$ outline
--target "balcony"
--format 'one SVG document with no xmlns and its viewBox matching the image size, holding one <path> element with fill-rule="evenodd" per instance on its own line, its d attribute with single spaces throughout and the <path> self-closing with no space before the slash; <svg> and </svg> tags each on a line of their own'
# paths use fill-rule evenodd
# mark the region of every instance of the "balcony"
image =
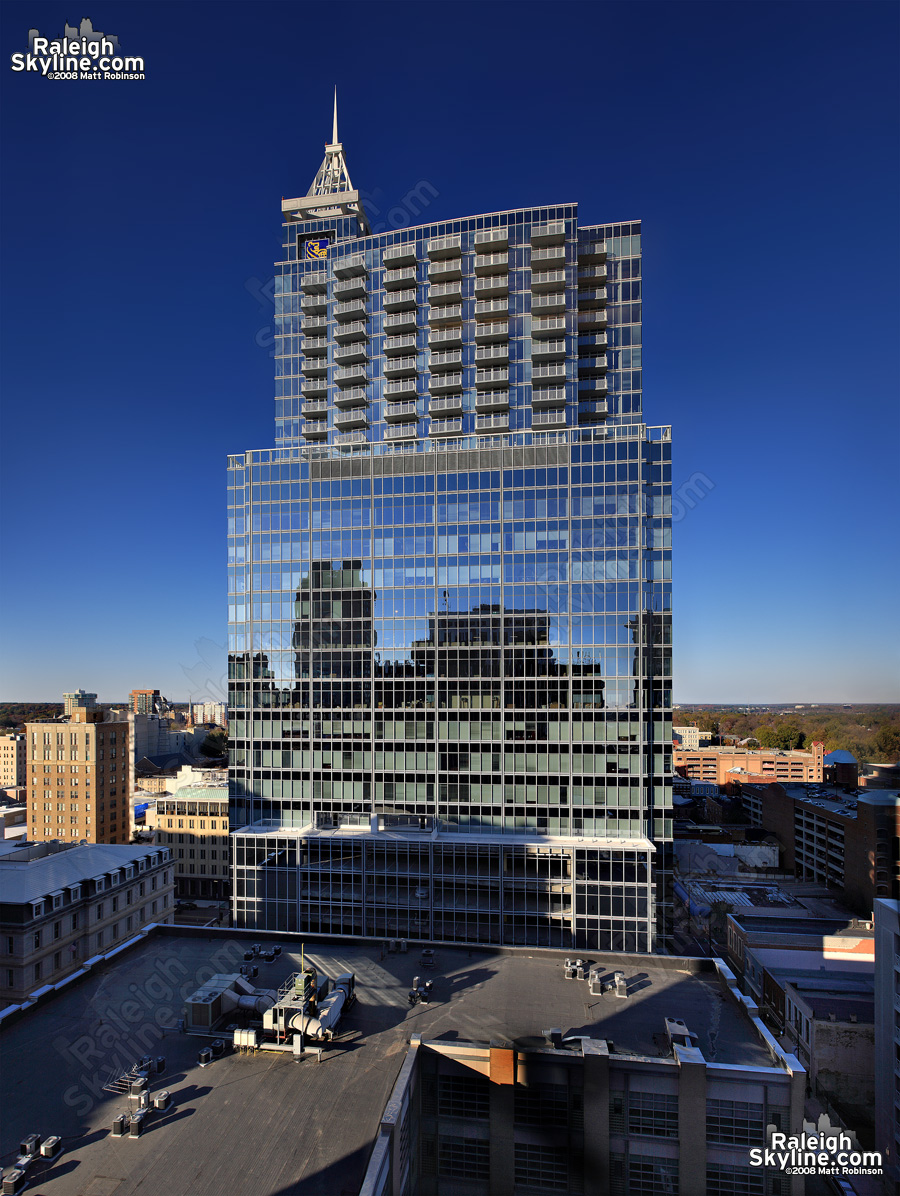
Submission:
<svg viewBox="0 0 900 1196">
<path fill-rule="evenodd" d="M 605 287 L 598 287 L 596 288 L 579 289 L 577 294 L 579 310 L 599 306 L 605 305 L 607 301 L 607 291 Z"/>
<path fill-rule="evenodd" d="M 533 360 L 563 360 L 566 356 L 566 343 L 564 339 L 551 340 L 533 343 L 531 353 Z"/>
<path fill-rule="evenodd" d="M 384 441 L 408 440 L 415 439 L 418 434 L 418 426 L 416 422 L 406 422 L 387 426 L 384 430 Z"/>
<path fill-rule="evenodd" d="M 565 287 L 566 281 L 566 274 L 564 269 L 558 269 L 533 272 L 531 282 L 532 293 L 555 291 Z"/>
<path fill-rule="evenodd" d="M 346 446 L 361 444 L 366 444 L 368 441 L 367 435 L 365 431 L 353 431 L 335 435 L 334 441 L 335 445 Z"/>
<path fill-rule="evenodd" d="M 417 321 L 417 310 L 413 309 L 412 310 L 400 312 L 392 315 L 385 316 L 383 325 L 385 333 L 392 335 L 397 332 L 410 331 L 415 329 Z"/>
<path fill-rule="evenodd" d="M 439 330 L 432 330 L 429 335 L 429 347 L 457 346 L 462 344 L 462 328 L 458 326 Z"/>
<path fill-rule="evenodd" d="M 547 408 L 565 406 L 567 397 L 565 385 L 555 387 L 535 387 L 532 392 L 532 398 L 531 405 L 533 410 L 545 409 Z"/>
<path fill-rule="evenodd" d="M 498 228 L 475 233 L 474 244 L 477 251 L 481 252 L 508 247 L 508 230 L 504 228 Z"/>
<path fill-rule="evenodd" d="M 498 296 L 508 295 L 509 289 L 509 280 L 507 274 L 497 274 L 477 278 L 475 282 L 475 299 L 483 299 Z"/>
<path fill-rule="evenodd" d="M 319 377 L 323 376 L 327 373 L 328 363 L 326 358 L 322 357 L 312 357 L 301 362 L 301 372 L 307 377 Z"/>
<path fill-rule="evenodd" d="M 417 257 L 415 242 L 409 242 L 404 244 L 391 247 L 385 250 L 382 257 L 382 261 L 385 267 L 395 267 L 415 264 Z"/>
<path fill-rule="evenodd" d="M 605 261 L 607 254 L 607 245 L 606 241 L 602 240 L 578 245 L 578 262 Z"/>
<path fill-rule="evenodd" d="M 392 357 L 385 361 L 383 369 L 385 376 L 390 378 L 411 375 L 415 375 L 417 370 L 417 356 Z"/>
<path fill-rule="evenodd" d="M 578 367 L 579 375 L 600 372 L 606 372 L 608 361 L 606 354 L 587 357 L 579 357 L 578 362 Z"/>
<path fill-rule="evenodd" d="M 505 298 L 501 300 L 488 300 L 476 302 L 475 307 L 475 316 L 478 320 L 489 318 L 508 319 L 508 302 Z"/>
<path fill-rule="evenodd" d="M 463 400 L 462 395 L 454 395 L 454 396 L 438 398 L 431 398 L 429 402 L 428 413 L 431 417 L 438 416 L 444 416 L 458 413 L 461 414 L 463 407 Z"/>
<path fill-rule="evenodd" d="M 579 423 L 589 423 L 601 419 L 605 419 L 608 414 L 608 403 L 599 401 L 579 408 L 578 415 Z M 702 779 L 710 779 L 706 777 Z"/>
<path fill-rule="evenodd" d="M 586 286 L 595 283 L 605 283 L 607 279 L 607 269 L 605 265 L 589 266 L 583 267 L 579 265 L 577 276 L 579 286 Z"/>
<path fill-rule="evenodd" d="M 541 225 L 532 225 L 530 239 L 533 246 L 565 245 L 566 231 L 565 221 L 561 220 Z"/>
<path fill-rule="evenodd" d="M 532 337 L 555 337 L 566 331 L 566 321 L 564 317 L 536 317 L 532 318 Z"/>
<path fill-rule="evenodd" d="M 363 321 L 355 321 L 350 323 L 336 325 L 334 332 L 334 339 L 340 344 L 356 341 L 364 341 L 368 339 L 368 329 L 367 324 Z"/>
<path fill-rule="evenodd" d="M 414 288 L 407 290 L 388 292 L 384 295 L 384 309 L 389 312 L 408 309 L 415 308 L 417 304 L 417 290 Z"/>
<path fill-rule="evenodd" d="M 341 431 L 346 431 L 355 428 L 368 427 L 368 407 L 358 407 L 336 412 L 334 418 L 335 428 Z"/>
<path fill-rule="evenodd" d="M 448 282 L 436 285 L 431 284 L 428 297 L 431 304 L 442 304 L 450 302 L 459 302 L 462 297 L 462 290 L 461 281 Z"/>
<path fill-rule="evenodd" d="M 432 419 L 429 428 L 429 436 L 433 437 L 452 436 L 458 436 L 462 434 L 462 419 Z"/>
<path fill-rule="evenodd" d="M 427 251 L 429 258 L 433 259 L 456 256 L 460 256 L 461 252 L 461 239 L 459 235 L 434 239 L 428 242 Z"/>
<path fill-rule="evenodd" d="M 399 403 L 386 403 L 383 410 L 383 417 L 386 422 L 390 423 L 413 420 L 417 420 L 417 405 L 415 401 L 410 401 Z"/>
<path fill-rule="evenodd" d="M 490 275 L 499 273 L 503 274 L 508 273 L 509 257 L 507 252 L 493 253 L 480 254 L 475 257 L 474 268 L 476 276 Z"/>
<path fill-rule="evenodd" d="M 597 308 L 592 310 L 579 311 L 578 316 L 578 327 L 579 331 L 586 329 L 601 327 L 605 326 L 607 322 L 607 311 L 603 308 Z"/>
<path fill-rule="evenodd" d="M 476 392 L 475 408 L 476 414 L 508 410 L 509 406 L 509 391 L 496 391 Z"/>
<path fill-rule="evenodd" d="M 354 254 L 338 259 L 334 262 L 333 269 L 335 277 L 341 279 L 359 275 L 365 275 L 367 272 L 367 268 L 364 254 Z"/>
<path fill-rule="evenodd" d="M 417 388 L 417 378 L 414 376 L 388 382 L 384 385 L 384 397 L 388 400 L 401 397 L 415 396 Z"/>
<path fill-rule="evenodd" d="M 312 332 L 312 334 L 328 328 L 328 316 L 315 316 L 304 314 L 303 325 L 303 333 L 307 335 Z"/>
<path fill-rule="evenodd" d="M 475 432 L 483 432 L 509 430 L 509 421 L 508 414 L 498 415 L 476 416 L 475 427 Z"/>
<path fill-rule="evenodd" d="M 384 354 L 391 355 L 405 353 L 416 348 L 416 336 L 414 335 L 387 337 L 383 343 Z"/>
<path fill-rule="evenodd" d="M 451 374 L 438 374 L 431 377 L 429 385 L 429 389 L 431 393 L 440 393 L 454 391 L 461 391 L 463 388 L 463 377 L 462 373 L 455 373 Z"/>
<path fill-rule="evenodd" d="M 579 399 L 590 399 L 595 396 L 605 397 L 608 393 L 608 381 L 606 377 L 598 377 L 579 380 L 578 391 Z"/>
<path fill-rule="evenodd" d="M 456 322 L 461 322 L 462 318 L 462 310 L 460 305 L 440 307 L 431 307 L 429 314 L 429 323 L 433 326 L 437 324 Z"/>
<path fill-rule="evenodd" d="M 589 333 L 579 336 L 578 343 L 579 351 L 592 348 L 605 350 L 607 346 L 607 332 L 600 332 L 592 334 Z"/>
<path fill-rule="evenodd" d="M 366 368 L 365 363 L 358 363 L 350 366 L 337 368 L 334 370 L 333 379 L 338 386 L 344 387 L 361 384 L 364 385 L 366 381 Z"/>
<path fill-rule="evenodd" d="M 305 295 L 322 294 L 327 293 L 328 275 L 324 265 L 322 267 L 306 270 L 301 279 L 300 286 L 302 291 Z"/>
<path fill-rule="evenodd" d="M 363 387 L 359 387 L 341 391 L 337 391 L 334 396 L 333 401 L 335 406 L 340 409 L 346 409 L 359 406 L 367 406 L 369 401 L 367 390 Z"/>
<path fill-rule="evenodd" d="M 303 352 L 306 357 L 316 354 L 327 354 L 329 342 L 328 337 L 305 337 L 303 344 Z"/>
<path fill-rule="evenodd" d="M 367 292 L 367 279 L 363 276 L 348 279 L 335 284 L 333 293 L 335 300 L 343 301 L 352 298 L 357 298 L 366 296 Z"/>
<path fill-rule="evenodd" d="M 439 282 L 461 279 L 462 274 L 461 258 L 447 258 L 434 261 L 429 264 L 428 276 L 430 281 Z"/>
<path fill-rule="evenodd" d="M 475 328 L 474 339 L 477 344 L 482 344 L 502 341 L 507 339 L 509 334 L 509 326 L 507 322 L 499 322 L 477 324 Z"/>
<path fill-rule="evenodd" d="M 532 415 L 532 428 L 561 427 L 566 426 L 566 413 L 565 409 L 558 409 L 556 410 L 533 410 Z"/>
<path fill-rule="evenodd" d="M 566 367 L 564 363 L 554 363 L 550 364 L 533 366 L 532 371 L 532 378 L 534 382 L 549 381 L 565 381 L 566 375 Z"/>
<path fill-rule="evenodd" d="M 541 268 L 555 264 L 564 264 L 565 260 L 565 244 L 541 249 L 533 249 L 531 255 L 531 263 L 533 272 L 536 266 Z"/>
<path fill-rule="evenodd" d="M 400 289 L 411 286 L 415 288 L 417 277 L 416 267 L 412 267 L 397 269 L 388 269 L 384 271 L 383 279 L 383 283 L 385 290 L 391 290 Z"/>
<path fill-rule="evenodd" d="M 532 313 L 537 316 L 560 313 L 566 311 L 566 297 L 563 291 L 555 293 L 533 295 L 531 303 Z"/>
<path fill-rule="evenodd" d="M 509 348 L 507 344 L 476 347 L 475 360 L 477 366 L 498 365 L 507 365 L 509 361 Z"/>
<path fill-rule="evenodd" d="M 454 369 L 459 369 L 462 365 L 462 354 L 461 350 L 450 350 L 445 352 L 438 352 L 432 351 L 430 355 L 430 369 L 432 373 Z"/>
<path fill-rule="evenodd" d="M 328 432 L 328 427 L 327 420 L 316 420 L 312 421 L 307 421 L 302 428 L 302 433 L 304 437 L 311 440 L 316 439 L 320 440 L 326 437 Z"/>
<path fill-rule="evenodd" d="M 509 381 L 509 372 L 508 368 L 495 368 L 493 369 L 477 369 L 476 372 L 475 382 L 477 387 L 508 387 Z"/>
<path fill-rule="evenodd" d="M 304 314 L 321 315 L 327 312 L 327 295 L 314 294 L 312 295 L 304 295 L 301 301 L 301 309 Z"/>
<path fill-rule="evenodd" d="M 353 320 L 364 320 L 366 317 L 366 304 L 364 300 L 358 299 L 335 304 L 333 310 L 335 318 L 343 323 Z"/>
<path fill-rule="evenodd" d="M 334 361 L 336 365 L 346 365 L 350 363 L 366 362 L 368 353 L 368 344 L 364 341 L 359 341 L 336 349 L 334 355 Z"/>
<path fill-rule="evenodd" d="M 322 377 L 308 378 L 304 377 L 301 382 L 301 391 L 304 398 L 310 396 L 327 394 L 328 388 L 327 377 Z"/>
<path fill-rule="evenodd" d="M 319 399 L 307 402 L 303 402 L 301 412 L 304 418 L 318 418 L 327 416 L 328 409 L 329 405 L 327 401 Z"/>
</svg>

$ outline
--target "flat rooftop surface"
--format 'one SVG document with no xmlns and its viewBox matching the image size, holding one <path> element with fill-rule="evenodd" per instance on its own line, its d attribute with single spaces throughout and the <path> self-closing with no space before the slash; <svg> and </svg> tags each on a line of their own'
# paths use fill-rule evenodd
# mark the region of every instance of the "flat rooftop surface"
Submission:
<svg viewBox="0 0 900 1196">
<path fill-rule="evenodd" d="M 629 997 L 591 996 L 587 982 L 564 980 L 564 956 L 496 955 L 463 948 L 435 948 L 435 969 L 423 970 L 419 948 L 382 957 L 381 946 L 311 945 L 306 957 L 324 975 L 356 972 L 358 1000 L 339 1025 L 339 1036 L 317 1063 L 310 1055 L 296 1062 L 289 1053 L 227 1054 L 206 1068 L 198 1067 L 198 1049 L 209 1041 L 177 1031 L 185 999 L 215 973 L 238 972 L 248 940 L 223 934 L 155 934 L 15 1021 L 0 1033 L 3 1092 L 0 1110 L 0 1152 L 5 1170 L 14 1162 L 19 1141 L 30 1133 L 62 1136 L 65 1153 L 34 1165 L 28 1190 L 36 1196 L 209 1196 L 252 1190 L 255 1196 L 341 1196 L 358 1191 L 386 1102 L 413 1033 L 471 1041 L 514 1040 L 530 1046 L 546 1028 L 611 1040 L 617 1053 L 664 1055 L 664 1018 L 683 1018 L 709 1062 L 770 1066 L 770 1058 L 749 1020 L 724 992 L 715 976 L 667 969 L 652 958 L 623 957 L 614 965 L 625 973 Z M 144 1054 L 166 1057 L 165 1073 L 151 1079 L 151 1095 L 165 1088 L 173 1095 L 170 1110 L 154 1112 L 141 1139 L 115 1138 L 109 1132 L 113 1116 L 128 1109 L 128 1098 L 102 1090 L 105 1081 L 127 1069 Z M 262 946 L 281 942 L 283 953 L 274 963 L 259 962 L 258 988 L 275 988 L 301 964 L 297 943 L 259 935 Z M 414 975 L 434 980 L 432 1003 L 409 1008 L 407 994 Z"/>
</svg>

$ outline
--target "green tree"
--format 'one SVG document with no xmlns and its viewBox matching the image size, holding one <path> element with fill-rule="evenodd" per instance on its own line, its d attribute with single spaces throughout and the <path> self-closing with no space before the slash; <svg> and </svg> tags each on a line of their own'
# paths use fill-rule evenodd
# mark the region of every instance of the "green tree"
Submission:
<svg viewBox="0 0 900 1196">
<path fill-rule="evenodd" d="M 223 728 L 217 728 L 211 731 L 201 745 L 199 750 L 202 755 L 210 757 L 219 757 L 228 753 L 228 732 Z"/>
</svg>

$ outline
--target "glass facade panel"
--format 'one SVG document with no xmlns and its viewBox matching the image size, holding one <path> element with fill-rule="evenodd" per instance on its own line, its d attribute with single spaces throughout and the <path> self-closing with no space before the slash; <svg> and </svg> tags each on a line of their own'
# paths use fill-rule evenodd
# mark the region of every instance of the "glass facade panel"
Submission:
<svg viewBox="0 0 900 1196">
<path fill-rule="evenodd" d="M 371 236 L 360 205 L 344 194 L 285 202 L 284 255 L 277 286 L 276 446 L 229 459 L 229 688 L 235 925 L 367 936 L 635 951 L 652 950 L 664 918 L 671 821 L 671 445 L 669 430 L 642 424 L 640 224 L 579 227 L 576 206 L 510 211 Z"/>
</svg>

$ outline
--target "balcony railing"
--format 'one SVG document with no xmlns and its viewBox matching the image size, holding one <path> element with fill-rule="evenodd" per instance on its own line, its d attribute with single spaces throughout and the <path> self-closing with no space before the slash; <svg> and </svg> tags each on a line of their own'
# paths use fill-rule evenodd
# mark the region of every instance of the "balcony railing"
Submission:
<svg viewBox="0 0 900 1196">
<path fill-rule="evenodd" d="M 578 250 L 578 258 L 579 262 L 600 261 L 605 260 L 607 255 L 607 243 L 604 239 L 579 245 Z"/>
<path fill-rule="evenodd" d="M 476 233 L 474 239 L 474 244 L 477 250 L 483 250 L 489 248 L 496 248 L 508 246 L 508 230 L 505 228 L 496 228 L 498 229 L 486 230 Z"/>
<path fill-rule="evenodd" d="M 489 300 L 476 302 L 475 307 L 475 313 L 476 319 L 494 315 L 508 317 L 508 301 L 504 299 L 502 300 Z"/>
<path fill-rule="evenodd" d="M 508 275 L 502 274 L 496 274 L 477 278 L 475 282 L 475 295 L 477 299 L 508 294 L 509 288 L 509 282 Z"/>
<path fill-rule="evenodd" d="M 461 240 L 459 235 L 433 239 L 428 242 L 427 251 L 430 258 L 454 256 L 458 256 L 461 251 Z"/>
<path fill-rule="evenodd" d="M 566 412 L 563 408 L 556 410 L 533 410 L 532 415 L 532 427 L 553 426 L 564 426 L 566 423 Z"/>
<path fill-rule="evenodd" d="M 504 365 L 508 364 L 509 358 L 509 348 L 507 344 L 497 345 L 481 346 L 476 348 L 475 357 L 476 365 L 486 365 L 491 364 Z"/>
<path fill-rule="evenodd" d="M 540 225 L 532 225 L 530 238 L 532 245 L 551 245 L 564 243 L 566 235 L 565 221 L 561 220 Z"/>
<path fill-rule="evenodd" d="M 477 392 L 475 399 L 475 409 L 476 413 L 505 410 L 509 408 L 509 391 L 495 391 Z"/>
<path fill-rule="evenodd" d="M 394 381 L 387 382 L 384 387 L 384 395 L 387 400 L 399 396 L 416 395 L 417 380 L 415 376 Z"/>
<path fill-rule="evenodd" d="M 358 407 L 335 412 L 334 423 L 336 428 L 344 431 L 353 428 L 368 427 L 368 409 L 365 407 Z"/>
<path fill-rule="evenodd" d="M 398 269 L 388 269 L 384 271 L 383 282 L 385 289 L 393 289 L 402 288 L 411 285 L 415 286 L 417 274 L 415 267 L 406 267 Z"/>
<path fill-rule="evenodd" d="M 508 368 L 498 368 L 494 369 L 477 369 L 475 381 L 477 386 L 508 386 L 509 378 L 509 372 Z"/>
<path fill-rule="evenodd" d="M 557 290 L 565 287 L 566 278 L 565 269 L 538 271 L 532 273 L 531 288 L 533 292 L 552 290 Z"/>
<path fill-rule="evenodd" d="M 532 269 L 537 265 L 546 263 L 565 262 L 565 244 L 545 248 L 532 250 L 531 257 Z"/>
<path fill-rule="evenodd" d="M 595 372 L 606 371 L 608 364 L 607 355 L 603 355 L 588 357 L 580 357 L 578 360 L 578 366 L 579 374 Z"/>
<path fill-rule="evenodd" d="M 415 401 L 398 403 L 387 403 L 384 407 L 384 420 L 387 422 L 397 422 L 417 419 L 417 405 Z"/>
<path fill-rule="evenodd" d="M 547 294 L 537 294 L 532 296 L 531 307 L 534 314 L 556 313 L 566 311 L 566 297 L 564 292 Z"/>
<path fill-rule="evenodd" d="M 344 409 L 356 406 L 364 406 L 368 404 L 368 393 L 365 387 L 357 387 L 335 392 L 333 401 L 336 407 Z"/>
<path fill-rule="evenodd" d="M 414 329 L 416 327 L 417 313 L 416 309 L 397 313 L 392 315 L 385 316 L 383 325 L 385 333 L 391 333 L 397 331 Z"/>
<path fill-rule="evenodd" d="M 583 335 L 579 336 L 578 342 L 579 350 L 592 347 L 599 349 L 605 349 L 607 345 L 607 332 L 599 332 L 593 334 L 587 333 Z"/>
<path fill-rule="evenodd" d="M 302 434 L 308 439 L 321 439 L 327 436 L 328 430 L 327 420 L 315 420 L 305 422 L 302 428 Z"/>
<path fill-rule="evenodd" d="M 579 309 L 588 308 L 600 305 L 605 305 L 607 301 L 607 291 L 605 287 L 597 287 L 595 288 L 580 288 L 578 291 L 578 303 Z"/>
<path fill-rule="evenodd" d="M 327 316 L 312 316 L 304 314 L 303 325 L 303 332 L 307 334 L 328 328 L 328 320 Z"/>
<path fill-rule="evenodd" d="M 463 386 L 463 377 L 462 373 L 455 373 L 451 374 L 438 374 L 431 377 L 429 385 L 429 388 L 432 393 L 437 393 L 445 391 L 462 390 Z"/>
<path fill-rule="evenodd" d="M 417 303 L 417 293 L 415 289 L 410 289 L 391 292 L 387 292 L 384 297 L 384 309 L 387 311 L 394 311 L 411 308 L 415 308 Z"/>
<path fill-rule="evenodd" d="M 460 345 L 462 340 L 462 331 L 461 327 L 450 328 L 430 331 L 429 336 L 429 346 L 448 345 Z"/>
<path fill-rule="evenodd" d="M 461 321 L 462 315 L 462 310 L 460 305 L 440 307 L 431 307 L 429 314 L 429 323 L 432 325 L 441 323 Z"/>
<path fill-rule="evenodd" d="M 329 405 L 327 400 L 315 400 L 307 402 L 303 402 L 301 410 L 302 415 L 307 418 L 327 415 Z"/>
<path fill-rule="evenodd" d="M 579 285 L 588 285 L 593 281 L 606 283 L 607 277 L 607 267 L 603 265 L 583 267 L 579 266 L 577 276 Z"/>
<path fill-rule="evenodd" d="M 580 399 L 588 399 L 596 395 L 605 396 L 608 392 L 608 381 L 606 377 L 598 377 L 579 380 L 578 393 Z"/>
<path fill-rule="evenodd" d="M 488 343 L 501 341 L 508 338 L 509 330 L 509 326 L 507 322 L 496 321 L 492 323 L 476 324 L 474 336 L 476 344 Z"/>
<path fill-rule="evenodd" d="M 365 275 L 367 272 L 365 257 L 363 254 L 354 254 L 336 260 L 333 267 L 334 274 L 336 278 L 344 278 L 356 275 Z"/>
<path fill-rule="evenodd" d="M 450 300 L 459 300 L 461 297 L 461 281 L 454 281 L 431 286 L 429 290 L 429 299 L 430 303 L 443 302 Z"/>
<path fill-rule="evenodd" d="M 328 363 L 326 358 L 322 357 L 311 357 L 308 359 L 304 359 L 300 367 L 303 374 L 307 377 L 323 376 L 327 373 Z"/>
<path fill-rule="evenodd" d="M 341 365 L 357 362 L 366 361 L 368 352 L 368 345 L 366 341 L 358 341 L 336 349 L 334 355 L 334 360 L 336 364 Z"/>
<path fill-rule="evenodd" d="M 327 393 L 328 387 L 327 378 L 323 377 L 311 378 L 304 377 L 301 382 L 301 391 L 303 396 L 321 395 Z"/>
<path fill-rule="evenodd" d="M 334 370 L 333 379 L 339 386 L 347 386 L 366 381 L 366 368 L 364 364 L 356 364 L 352 366 L 337 368 Z"/>
<path fill-rule="evenodd" d="M 316 270 L 311 270 L 307 269 L 302 278 L 300 284 L 302 292 L 307 295 L 316 294 L 323 294 L 327 291 L 328 277 L 327 271 L 323 268 Z"/>
<path fill-rule="evenodd" d="M 418 431 L 418 426 L 416 422 L 406 422 L 387 426 L 384 430 L 384 440 L 413 439 L 417 437 Z"/>
<path fill-rule="evenodd" d="M 578 330 L 605 326 L 607 322 L 607 313 L 605 308 L 596 308 L 592 310 L 579 311 L 578 316 Z"/>
<path fill-rule="evenodd" d="M 383 266 L 390 267 L 416 263 L 416 246 L 415 242 L 410 242 L 405 244 L 391 247 L 385 250 L 382 257 Z"/>
<path fill-rule="evenodd" d="M 462 267 L 460 258 L 446 258 L 430 262 L 428 274 L 430 281 L 445 281 L 461 278 Z"/>
<path fill-rule="evenodd" d="M 313 294 L 304 296 L 301 301 L 301 306 L 303 313 L 308 313 L 318 315 L 327 311 L 327 295 Z"/>
<path fill-rule="evenodd" d="M 533 366 L 532 373 L 532 377 L 534 381 L 546 379 L 565 379 L 566 375 L 566 367 L 564 363 L 553 364 Z"/>
<path fill-rule="evenodd" d="M 429 436 L 440 436 L 459 435 L 462 430 L 462 419 L 432 419 L 430 424 L 429 431 Z"/>
<path fill-rule="evenodd" d="M 509 255 L 506 251 L 501 253 L 489 253 L 476 255 L 474 262 L 475 275 L 486 275 L 508 272 Z"/>
<path fill-rule="evenodd" d="M 429 402 L 428 412 L 430 416 L 439 415 L 444 415 L 456 412 L 461 412 L 463 400 L 461 395 L 437 398 L 431 398 Z"/>
<path fill-rule="evenodd" d="M 343 322 L 356 319 L 364 319 L 366 315 L 366 306 L 365 301 L 357 299 L 335 304 L 333 310 L 335 317 L 339 320 Z"/>
<path fill-rule="evenodd" d="M 414 356 L 405 356 L 403 357 L 394 357 L 386 359 L 383 369 L 386 377 L 400 377 L 409 374 L 415 374 L 417 369 L 417 358 Z"/>
<path fill-rule="evenodd" d="M 430 355 L 430 368 L 432 372 L 445 370 L 462 366 L 462 355 L 461 350 L 451 350 L 443 352 L 432 352 Z"/>
<path fill-rule="evenodd" d="M 547 341 L 535 342 L 532 346 L 532 358 L 536 360 L 539 358 L 543 360 L 555 358 L 562 359 L 566 357 L 566 343 L 564 339 L 556 339 Z"/>
<path fill-rule="evenodd" d="M 566 322 L 564 317 L 536 317 L 532 318 L 532 337 L 552 336 L 560 333 L 564 333 L 566 329 Z"/>
<path fill-rule="evenodd" d="M 475 427 L 476 432 L 494 430 L 503 430 L 508 429 L 509 423 L 508 413 L 503 415 L 498 415 L 476 416 Z"/>
<path fill-rule="evenodd" d="M 365 296 L 367 293 L 367 282 L 365 276 L 356 276 L 335 284 L 333 293 L 336 300 L 344 300 L 355 297 Z"/>
<path fill-rule="evenodd" d="M 416 335 L 407 335 L 403 336 L 387 337 L 384 342 L 384 353 L 390 355 L 406 352 L 407 350 L 416 348 Z"/>
<path fill-rule="evenodd" d="M 303 342 L 303 349 L 304 355 L 320 354 L 327 353 L 329 342 L 328 337 L 312 337 L 306 336 Z"/>
<path fill-rule="evenodd" d="M 535 387 L 532 392 L 532 409 L 566 406 L 566 387 Z"/>
<path fill-rule="evenodd" d="M 336 434 L 334 442 L 337 445 L 343 445 L 366 444 L 368 439 L 366 431 L 354 431 Z"/>
<path fill-rule="evenodd" d="M 367 324 L 363 321 L 355 321 L 345 324 L 339 324 L 335 327 L 334 334 L 334 339 L 339 343 L 347 343 L 353 341 L 368 339 L 368 331 Z"/>
</svg>

